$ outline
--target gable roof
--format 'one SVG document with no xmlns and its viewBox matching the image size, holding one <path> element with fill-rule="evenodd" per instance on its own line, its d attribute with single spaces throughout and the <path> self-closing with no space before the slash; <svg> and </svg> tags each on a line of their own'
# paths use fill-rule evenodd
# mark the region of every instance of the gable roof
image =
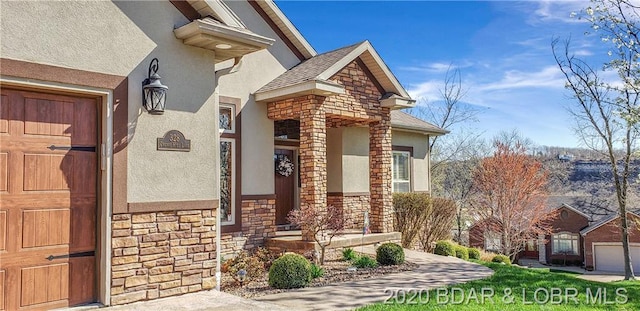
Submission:
<svg viewBox="0 0 640 311">
<path fill-rule="evenodd" d="M 450 132 L 437 126 L 409 114 L 400 110 L 391 110 L 391 119 L 392 129 L 403 129 L 412 131 L 416 131 L 426 133 L 435 136 L 444 135 Z"/>
<path fill-rule="evenodd" d="M 614 220 L 619 218 L 619 214 L 613 214 L 609 216 L 604 218 L 590 226 L 580 231 L 580 234 L 583 236 L 606 224 Z M 628 211 L 627 210 L 627 214 L 633 215 L 637 217 L 640 217 L 636 212 Z"/>
<path fill-rule="evenodd" d="M 333 85 L 335 87 L 342 87 L 328 80 L 350 63 L 359 58 L 370 72 L 386 93 L 393 95 L 383 99 L 394 105 L 398 105 L 398 101 L 404 101 L 404 107 L 412 107 L 414 102 L 372 46 L 368 40 L 359 43 L 321 54 L 315 56 L 301 63 L 287 71 L 261 88 L 255 93 L 257 101 L 274 100 L 292 93 L 293 91 L 300 92 L 300 85 L 314 82 Z"/>
<path fill-rule="evenodd" d="M 557 207 L 552 209 L 551 211 L 553 211 L 557 210 L 561 208 L 566 208 L 572 211 L 589 220 L 591 219 L 588 215 L 577 209 L 573 207 L 568 204 L 564 203 L 561 204 L 561 205 Z"/>
</svg>

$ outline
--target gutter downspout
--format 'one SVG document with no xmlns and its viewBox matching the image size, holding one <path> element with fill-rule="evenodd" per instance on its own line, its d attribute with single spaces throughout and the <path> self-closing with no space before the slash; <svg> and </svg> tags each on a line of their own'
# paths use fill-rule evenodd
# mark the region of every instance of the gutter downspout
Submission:
<svg viewBox="0 0 640 311">
<path fill-rule="evenodd" d="M 215 274 L 216 282 L 216 290 L 220 292 L 221 276 L 221 215 L 220 208 L 219 204 L 216 213 L 216 270 Z M 215 67 L 214 77 L 216 84 L 214 90 L 214 102 L 219 108 L 219 78 L 224 75 L 231 74 L 237 72 L 240 68 L 242 64 L 242 57 L 236 57 L 233 64 L 231 66 L 223 67 L 219 69 Z M 218 183 L 220 180 L 220 169 L 218 169 L 217 173 L 217 177 Z M 225 71 L 227 72 L 220 72 Z"/>
</svg>

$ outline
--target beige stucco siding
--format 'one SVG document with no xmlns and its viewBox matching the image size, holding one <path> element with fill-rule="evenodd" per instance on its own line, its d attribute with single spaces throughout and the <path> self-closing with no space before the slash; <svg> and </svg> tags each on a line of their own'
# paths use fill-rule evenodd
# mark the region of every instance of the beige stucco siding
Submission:
<svg viewBox="0 0 640 311">
<path fill-rule="evenodd" d="M 413 191 L 430 191 L 429 174 L 429 161 L 428 136 L 423 134 L 404 132 L 405 131 L 394 130 L 392 133 L 392 145 L 394 146 L 413 147 L 413 158 L 411 164 L 411 178 Z"/>
<path fill-rule="evenodd" d="M 213 199 L 219 198 L 217 175 L 218 158 L 217 118 L 213 93 L 215 85 L 213 52 L 185 45 L 173 35 L 173 28 L 189 22 L 169 1 L 152 1 L 118 2 L 102 1 L 80 2 L 38 2 L 3 2 L 1 11 L 3 35 L 0 54 L 4 57 L 23 61 L 128 77 L 129 97 L 127 195 L 127 202 L 154 202 Z M 162 83 L 169 87 L 166 111 L 162 116 L 150 116 L 141 107 L 141 82 L 146 78 L 149 64 L 154 57 L 159 59 Z M 181 131 L 190 141 L 193 149 L 189 152 L 156 151 L 156 139 L 172 129 Z"/>
<path fill-rule="evenodd" d="M 246 1 L 227 1 L 225 2 L 252 32 L 267 37 L 276 39 L 275 43 L 266 50 L 253 53 L 243 57 L 241 66 L 237 72 L 220 77 L 219 82 L 220 95 L 239 98 L 242 104 L 241 114 L 242 122 L 242 137 L 241 141 L 242 153 L 242 195 L 249 195 L 274 194 L 274 181 L 273 155 L 274 147 L 273 120 L 267 119 L 266 103 L 256 103 L 252 94 L 261 87 L 301 61 L 287 48 L 280 38 Z"/>
<path fill-rule="evenodd" d="M 343 177 L 343 187 L 342 192 L 347 193 L 356 193 L 369 192 L 369 131 L 368 127 L 344 127 L 342 143 L 343 153 L 342 157 Z"/>
</svg>

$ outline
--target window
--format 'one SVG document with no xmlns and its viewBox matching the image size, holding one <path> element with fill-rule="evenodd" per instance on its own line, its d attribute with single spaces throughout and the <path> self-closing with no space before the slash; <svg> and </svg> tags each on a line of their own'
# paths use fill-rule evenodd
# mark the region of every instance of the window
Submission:
<svg viewBox="0 0 640 311">
<path fill-rule="evenodd" d="M 411 153 L 407 151 L 399 151 L 393 150 L 392 165 L 392 184 L 393 192 L 411 192 L 410 177 L 410 167 Z"/>
<path fill-rule="evenodd" d="M 235 107 L 230 105 L 220 104 L 219 113 L 219 127 L 220 133 L 235 133 L 235 126 L 234 122 L 235 112 Z"/>
<path fill-rule="evenodd" d="M 552 235 L 552 254 L 560 254 L 575 255 L 579 255 L 578 240 L 579 242 L 578 234 L 571 233 L 567 232 L 561 232 Z"/>
<path fill-rule="evenodd" d="M 235 139 L 220 138 L 220 196 L 221 222 L 223 225 L 228 224 L 235 224 L 235 198 L 234 193 L 235 189 L 234 185 L 235 179 L 235 172 L 234 149 Z"/>
<path fill-rule="evenodd" d="M 236 156 L 236 143 L 239 138 L 239 131 L 236 133 L 235 105 L 221 103 L 219 109 L 220 157 L 220 203 L 219 205 L 222 225 L 234 225 L 239 224 L 236 218 L 237 201 L 236 194 L 238 185 L 236 183 L 236 165 L 238 165 Z"/>
<path fill-rule="evenodd" d="M 502 246 L 500 233 L 494 232 L 485 232 L 484 237 L 484 243 L 485 241 L 484 249 L 488 251 L 500 252 Z"/>
</svg>

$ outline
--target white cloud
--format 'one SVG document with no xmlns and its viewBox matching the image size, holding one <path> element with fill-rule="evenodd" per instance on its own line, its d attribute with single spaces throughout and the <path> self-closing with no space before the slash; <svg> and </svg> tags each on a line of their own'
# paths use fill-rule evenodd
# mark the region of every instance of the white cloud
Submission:
<svg viewBox="0 0 640 311">
<path fill-rule="evenodd" d="M 441 97 L 440 90 L 442 82 L 435 80 L 431 80 L 414 85 L 410 85 L 407 91 L 412 98 L 417 99 L 429 101 L 439 100 Z"/>
<path fill-rule="evenodd" d="M 589 4 L 584 1 L 563 1 L 545 0 L 543 1 L 537 1 L 538 6 L 537 8 L 530 17 L 529 21 L 534 24 L 539 23 L 547 23 L 552 21 L 556 21 L 564 23 L 579 23 L 584 21 L 571 17 L 571 12 L 578 12 L 583 9 Z"/>
<path fill-rule="evenodd" d="M 547 66 L 536 72 L 526 72 L 518 70 L 509 70 L 504 73 L 501 80 L 484 84 L 478 86 L 480 90 L 485 91 L 500 90 L 520 88 L 564 88 L 564 80 L 559 69 L 555 66 Z"/>
</svg>

